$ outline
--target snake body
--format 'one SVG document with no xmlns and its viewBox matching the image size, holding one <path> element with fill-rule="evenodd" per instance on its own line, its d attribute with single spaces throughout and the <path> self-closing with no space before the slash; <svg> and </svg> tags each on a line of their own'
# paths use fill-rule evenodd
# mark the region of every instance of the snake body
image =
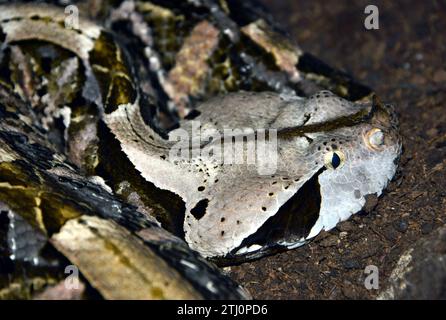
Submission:
<svg viewBox="0 0 446 320">
<path fill-rule="evenodd" d="M 0 234 L 6 242 L 3 259 L 16 268 L 31 270 L 43 288 L 63 279 L 62 269 L 69 261 L 78 266 L 86 282 L 106 298 L 124 298 L 131 292 L 134 298 L 247 298 L 247 294 L 202 256 L 226 265 L 302 244 L 323 229 L 328 230 L 340 220 L 347 204 L 330 194 L 332 175 L 345 176 L 340 170 L 331 172 L 323 160 L 328 156 L 360 160 L 342 166 L 371 181 L 365 188 L 362 180 L 355 184 L 348 178 L 333 190 L 345 192 L 345 199 L 354 194 L 358 203 L 347 210 L 351 214 L 362 207 L 366 195 L 381 192 L 393 175 L 401 148 L 393 110 L 372 97 L 374 93 L 345 74 L 330 67 L 290 42 L 267 14 L 248 2 L 195 0 L 191 1 L 122 1 L 117 5 L 106 2 L 80 1 L 69 7 L 39 4 L 2 4 L 0 8 L 0 39 L 2 43 L 0 59 L 0 199 L 9 218 Z M 215 173 L 212 186 L 202 171 L 211 165 L 199 158 L 204 167 L 172 166 L 164 162 L 172 143 L 167 139 L 178 130 L 188 130 L 192 118 L 206 125 L 259 126 L 277 129 L 282 155 L 278 174 L 260 180 L 248 170 L 237 168 L 219 171 L 204 170 L 209 177 Z M 5 296 L 27 296 L 30 286 L 15 275 L 0 292 Z M 18 225 L 26 236 L 38 240 L 36 245 L 19 250 L 10 246 L 14 241 Z M 327 205 L 341 208 L 334 223 L 322 209 Z M 221 222 L 231 223 L 226 211 L 237 212 L 228 229 L 220 230 Z M 291 219 L 285 211 L 301 210 L 305 213 Z M 208 212 L 198 219 L 195 213 L 204 205 Z M 231 195 L 240 193 L 248 189 L 247 195 L 237 200 Z M 270 197 L 258 196 L 250 188 L 259 189 Z M 252 201 L 263 216 L 247 207 Z M 42 257 L 42 249 L 49 247 L 50 257 Z M 277 233 L 270 232 L 270 226 L 280 226 Z M 318 196 L 311 195 L 316 187 L 322 190 Z M 275 190 L 263 189 L 263 185 L 274 185 Z M 297 147 L 299 156 L 288 156 Z M 227 184 L 220 188 L 219 180 Z"/>
</svg>

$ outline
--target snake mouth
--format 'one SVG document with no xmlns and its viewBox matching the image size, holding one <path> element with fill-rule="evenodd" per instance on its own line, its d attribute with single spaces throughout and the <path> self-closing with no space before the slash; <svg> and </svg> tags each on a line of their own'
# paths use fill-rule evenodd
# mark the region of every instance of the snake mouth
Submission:
<svg viewBox="0 0 446 320">
<path fill-rule="evenodd" d="M 305 239 L 308 235 L 319 217 L 321 201 L 321 189 L 318 181 L 319 177 L 327 168 L 323 167 L 310 178 L 287 202 L 283 204 L 275 214 L 263 223 L 263 225 L 253 234 L 243 240 L 241 244 L 224 257 L 219 257 L 212 259 L 218 264 L 222 266 L 257 259 L 261 257 L 294 248 L 305 243 Z"/>
</svg>

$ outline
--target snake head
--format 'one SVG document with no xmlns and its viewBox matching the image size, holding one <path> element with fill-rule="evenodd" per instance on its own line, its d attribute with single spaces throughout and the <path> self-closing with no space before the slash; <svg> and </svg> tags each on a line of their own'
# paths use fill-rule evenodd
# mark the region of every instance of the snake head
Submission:
<svg viewBox="0 0 446 320">
<path fill-rule="evenodd" d="M 306 242 L 323 230 L 328 230 L 362 209 L 369 194 L 380 195 L 396 171 L 396 163 L 401 147 L 392 109 L 376 101 L 367 103 L 354 103 L 338 97 L 327 91 L 323 91 L 309 98 L 282 95 L 270 92 L 239 92 L 216 97 L 207 101 L 198 107 L 199 115 L 192 121 L 184 121 L 179 128 L 169 133 L 169 141 L 163 140 L 145 126 L 136 105 L 124 105 L 107 117 L 107 124 L 120 141 L 124 152 L 146 180 L 151 182 L 158 188 L 168 190 L 180 196 L 185 203 L 184 226 L 184 238 L 191 247 L 206 257 L 216 259 L 221 263 L 240 261 L 259 257 L 274 251 L 293 248 Z M 238 155 L 254 150 L 245 145 L 247 139 L 234 139 L 229 149 L 220 143 L 226 127 L 244 129 L 248 128 L 276 130 L 277 141 L 275 173 L 260 174 L 256 163 L 216 162 L 205 150 L 210 146 L 217 146 Z M 180 145 L 191 158 L 171 160 L 171 152 Z M 265 162 L 273 159 L 257 155 L 255 159 Z M 254 134 L 252 138 L 257 146 L 259 135 Z M 173 219 L 182 219 L 182 215 L 175 215 Z M 204 142 L 194 147 L 194 141 Z M 191 140 L 193 149 L 187 149 Z"/>
<path fill-rule="evenodd" d="M 317 176 L 320 188 L 321 203 L 318 218 L 306 239 L 314 238 L 321 230 L 330 230 L 339 222 L 344 220 L 362 209 L 370 195 L 379 197 L 396 172 L 397 164 L 402 149 L 401 138 L 398 132 L 398 123 L 394 109 L 391 105 L 382 104 L 377 97 L 373 97 L 372 102 L 358 104 L 359 108 L 364 108 L 369 111 L 360 122 L 352 126 L 341 127 L 330 132 L 323 133 L 322 144 L 327 146 L 320 157 L 324 159 L 324 165 L 326 169 Z"/>
</svg>

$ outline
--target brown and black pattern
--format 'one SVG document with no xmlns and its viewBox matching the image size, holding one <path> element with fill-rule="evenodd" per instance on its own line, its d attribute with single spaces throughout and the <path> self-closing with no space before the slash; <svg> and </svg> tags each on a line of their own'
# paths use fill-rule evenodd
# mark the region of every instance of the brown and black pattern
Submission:
<svg viewBox="0 0 446 320">
<path fill-rule="evenodd" d="M 101 120 L 101 114 L 113 112 L 118 105 L 138 102 L 145 121 L 162 134 L 178 125 L 180 119 L 193 117 L 196 104 L 218 94 L 243 90 L 294 93 L 307 97 L 322 89 L 328 89 L 340 96 L 353 101 L 370 99 L 372 91 L 342 72 L 335 70 L 289 41 L 285 34 L 262 9 L 249 1 L 153 1 L 72 1 L 78 7 L 83 18 L 96 33 L 89 35 L 88 29 L 68 30 L 63 25 L 63 6 L 57 1 L 48 1 L 59 14 L 54 16 L 33 12 L 37 8 L 30 4 L 9 4 L 11 10 L 17 12 L 17 16 L 1 18 L 0 39 L 4 45 L 0 54 L 0 201 L 6 205 L 0 214 L 0 269 L 0 298 L 30 298 L 64 279 L 64 269 L 70 262 L 79 266 L 86 288 L 80 297 L 122 298 L 122 293 L 114 286 L 123 270 L 139 270 L 148 260 L 165 265 L 157 275 L 158 282 L 150 281 L 150 275 L 142 274 L 140 278 L 128 279 L 127 292 L 135 292 L 134 298 L 242 298 L 247 296 L 214 266 L 187 248 L 184 242 L 161 229 L 152 216 L 166 229 L 177 234 L 180 227 L 174 222 L 185 208 L 178 197 L 167 192 L 161 197 L 158 189 L 143 179 L 120 151 L 120 146 Z M 18 220 L 32 237 L 44 237 L 43 245 L 36 261 L 17 261 L 8 242 L 8 233 L 14 214 L 24 219 Z M 96 256 L 79 238 L 82 232 L 91 233 L 92 242 L 99 247 L 98 261 L 118 255 L 132 258 L 132 263 L 112 265 L 109 273 L 101 278 L 96 264 L 87 262 Z M 14 32 L 7 28 L 15 24 L 24 24 L 31 32 L 17 32 L 13 38 L 7 39 Z M 97 181 L 87 176 L 102 176 L 113 189 L 112 195 Z M 148 295 L 142 295 L 132 286 L 137 282 L 150 289 Z M 208 289 L 205 281 L 215 282 L 217 293 Z M 199 271 L 200 277 L 186 267 L 188 263 Z M 22 270 L 29 274 L 29 281 L 19 277 Z M 108 240 L 109 234 L 114 227 L 116 239 Z M 77 238 L 80 247 L 72 247 Z M 77 249 L 86 255 L 76 254 Z"/>
</svg>

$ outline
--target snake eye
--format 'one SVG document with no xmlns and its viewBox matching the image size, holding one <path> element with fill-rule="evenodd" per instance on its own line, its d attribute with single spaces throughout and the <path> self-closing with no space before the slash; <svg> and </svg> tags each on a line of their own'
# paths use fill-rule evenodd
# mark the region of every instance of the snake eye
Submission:
<svg viewBox="0 0 446 320">
<path fill-rule="evenodd" d="M 325 154 L 324 159 L 325 166 L 330 169 L 336 169 L 340 167 L 344 164 L 345 160 L 345 156 L 343 152 L 342 152 L 338 150 L 336 151 L 332 151 Z"/>
<path fill-rule="evenodd" d="M 377 128 L 372 128 L 374 129 L 369 130 L 364 136 L 365 143 L 368 148 L 372 150 L 380 150 L 384 143 L 384 134 L 382 130 Z"/>
</svg>

